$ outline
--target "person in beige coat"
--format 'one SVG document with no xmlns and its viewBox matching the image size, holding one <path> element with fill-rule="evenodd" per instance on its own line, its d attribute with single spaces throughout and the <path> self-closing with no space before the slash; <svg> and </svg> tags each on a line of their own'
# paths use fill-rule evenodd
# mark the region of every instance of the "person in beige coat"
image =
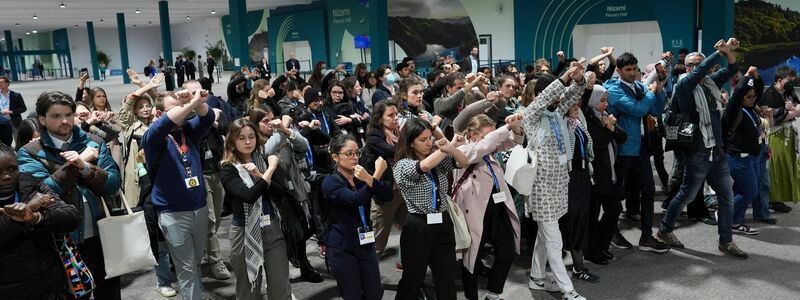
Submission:
<svg viewBox="0 0 800 300">
<path fill-rule="evenodd" d="M 469 167 L 454 170 L 455 185 L 453 191 L 454 200 L 464 212 L 471 239 L 470 247 L 459 251 L 463 258 L 462 280 L 466 299 L 478 300 L 477 276 L 475 274 L 475 266 L 480 260 L 482 250 L 487 242 L 493 245 L 495 260 L 488 277 L 487 289 L 489 293 L 485 299 L 496 300 L 503 291 L 504 284 L 516 255 L 520 253 L 520 223 L 510 191 L 503 177 L 503 169 L 492 154 L 498 151 L 506 151 L 523 142 L 523 134 L 521 126 L 522 114 L 509 115 L 505 120 L 506 124 L 496 129 L 496 123 L 484 113 L 471 118 L 463 134 L 469 142 L 457 148 L 467 156 Z"/>
</svg>

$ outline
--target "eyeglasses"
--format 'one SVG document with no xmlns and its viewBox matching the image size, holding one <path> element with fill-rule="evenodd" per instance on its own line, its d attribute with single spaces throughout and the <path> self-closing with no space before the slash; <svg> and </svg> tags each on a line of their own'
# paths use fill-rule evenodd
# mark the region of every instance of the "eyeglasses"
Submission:
<svg viewBox="0 0 800 300">
<path fill-rule="evenodd" d="M 349 151 L 345 152 L 341 152 L 337 154 L 342 155 L 348 158 L 359 158 L 361 154 L 359 151 Z"/>
<path fill-rule="evenodd" d="M 695 67 L 699 65 L 699 63 L 695 63 L 693 62 L 691 63 L 687 63 L 685 64 L 687 68 L 691 68 Z"/>
</svg>

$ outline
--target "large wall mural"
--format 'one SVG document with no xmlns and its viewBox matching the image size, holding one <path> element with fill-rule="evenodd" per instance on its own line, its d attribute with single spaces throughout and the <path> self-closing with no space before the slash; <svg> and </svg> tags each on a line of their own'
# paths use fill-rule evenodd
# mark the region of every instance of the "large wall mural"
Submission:
<svg viewBox="0 0 800 300">
<path fill-rule="evenodd" d="M 800 60 L 797 56 L 800 51 L 800 1 L 794 0 L 748 0 L 735 3 L 734 34 L 740 40 L 742 45 L 739 52 L 744 64 L 756 66 L 761 70 L 761 74 L 767 83 L 771 83 L 776 68 L 787 64 L 800 72 Z"/>
<path fill-rule="evenodd" d="M 414 57 L 421 63 L 430 62 L 438 56 L 449 55 L 459 58 L 467 55 L 472 47 L 477 44 L 477 37 L 471 20 L 460 0 L 393 0 L 388 2 L 389 30 L 389 39 L 394 41 L 407 55 Z M 397 56 L 398 60 L 403 58 Z"/>
</svg>

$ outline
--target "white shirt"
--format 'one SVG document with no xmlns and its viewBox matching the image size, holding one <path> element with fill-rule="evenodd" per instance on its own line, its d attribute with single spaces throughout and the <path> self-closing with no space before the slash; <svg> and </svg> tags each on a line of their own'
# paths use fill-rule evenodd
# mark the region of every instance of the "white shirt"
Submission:
<svg viewBox="0 0 800 300">
<path fill-rule="evenodd" d="M 5 95 L 1 91 L 0 93 L 0 110 L 10 110 L 10 89 Z M 12 117 L 9 115 L 0 115 L 0 117 L 7 119 L 9 119 Z"/>
<path fill-rule="evenodd" d="M 478 66 L 479 62 L 477 58 L 474 56 L 470 56 L 471 64 L 471 68 L 472 68 L 471 72 L 474 73 L 478 71 Z"/>
</svg>

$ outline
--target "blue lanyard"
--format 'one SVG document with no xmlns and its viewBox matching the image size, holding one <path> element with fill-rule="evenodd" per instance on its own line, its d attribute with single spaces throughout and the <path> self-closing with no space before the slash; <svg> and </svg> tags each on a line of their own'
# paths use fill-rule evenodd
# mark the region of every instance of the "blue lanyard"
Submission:
<svg viewBox="0 0 800 300">
<path fill-rule="evenodd" d="M 364 207 L 363 206 L 359 206 L 359 212 L 360 216 L 363 226 L 364 229 L 366 230 L 368 226 L 366 220 L 365 216 Z"/>
<path fill-rule="evenodd" d="M 325 130 L 327 134 L 330 134 L 330 129 L 325 115 L 324 112 L 321 112 L 322 118 L 325 125 Z M 312 111 L 312 115 L 314 120 L 318 120 L 318 119 L 315 112 L 314 114 Z"/>
<path fill-rule="evenodd" d="M 312 149 L 309 143 L 308 142 L 307 147 L 306 160 L 309 167 L 309 168 L 313 167 L 314 162 Z"/>
<path fill-rule="evenodd" d="M 499 183 L 491 165 L 488 155 L 487 155 L 483 157 L 483 159 L 487 166 L 493 178 L 493 182 L 495 187 L 498 192 L 500 191 L 500 188 Z"/>
<path fill-rule="evenodd" d="M 556 139 L 560 152 L 560 153 L 564 154 L 565 153 L 564 146 L 561 139 L 561 128 L 557 121 L 552 117 L 548 116 L 548 119 L 552 130 Z"/>
<path fill-rule="evenodd" d="M 18 203 L 20 202 L 19 195 L 16 191 L 14 195 L 15 199 L 14 203 Z"/>
<path fill-rule="evenodd" d="M 743 108 L 741 108 L 743 112 L 747 113 L 746 114 L 751 120 L 752 121 L 756 131 L 756 135 L 759 136 L 760 134 L 760 127 L 759 123 L 756 122 L 755 118 L 747 109 Z"/>
<path fill-rule="evenodd" d="M 436 196 L 437 188 L 436 181 L 434 177 L 431 172 L 428 172 L 427 175 L 431 183 L 432 187 L 432 208 L 434 211 L 437 210 L 437 205 Z"/>
<path fill-rule="evenodd" d="M 582 130 L 579 126 L 577 127 L 576 128 L 576 134 L 579 140 L 579 147 L 582 160 L 584 157 L 585 159 L 585 147 L 584 149 L 585 138 Z"/>
</svg>

